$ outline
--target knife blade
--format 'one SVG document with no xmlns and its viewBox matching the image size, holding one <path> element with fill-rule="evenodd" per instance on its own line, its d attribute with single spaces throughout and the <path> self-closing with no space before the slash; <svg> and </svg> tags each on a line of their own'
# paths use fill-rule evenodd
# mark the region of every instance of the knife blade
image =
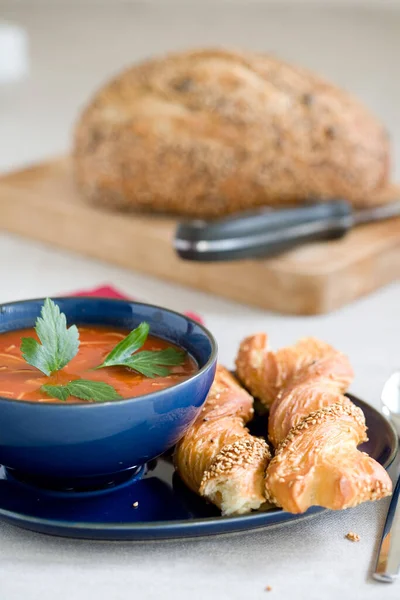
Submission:
<svg viewBox="0 0 400 600">
<path fill-rule="evenodd" d="M 343 200 L 333 200 L 328 202 L 310 204 L 300 207 L 276 210 L 266 209 L 244 213 L 230 217 L 210 221 L 200 220 L 186 221 L 179 224 L 175 233 L 174 246 L 175 250 L 180 257 L 186 260 L 209 262 L 273 256 L 302 244 L 314 241 L 340 239 L 354 227 L 363 224 L 389 219 L 400 215 L 400 201 L 353 211 L 351 205 Z"/>
</svg>

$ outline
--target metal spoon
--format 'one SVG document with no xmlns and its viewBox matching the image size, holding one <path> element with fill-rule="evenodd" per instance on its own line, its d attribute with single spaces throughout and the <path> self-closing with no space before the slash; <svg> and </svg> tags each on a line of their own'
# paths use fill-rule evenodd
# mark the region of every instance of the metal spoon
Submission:
<svg viewBox="0 0 400 600">
<path fill-rule="evenodd" d="M 399 576 L 400 568 L 400 477 L 399 477 L 392 496 L 383 533 L 375 571 L 372 576 L 380 582 L 391 583 Z M 400 371 L 394 373 L 387 381 L 384 386 L 381 397 L 383 413 L 391 420 L 400 438 Z"/>
</svg>

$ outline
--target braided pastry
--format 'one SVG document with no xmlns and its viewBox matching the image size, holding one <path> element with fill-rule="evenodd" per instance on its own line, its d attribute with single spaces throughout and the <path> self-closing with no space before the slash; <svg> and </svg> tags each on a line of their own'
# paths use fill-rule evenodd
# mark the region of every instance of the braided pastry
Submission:
<svg viewBox="0 0 400 600">
<path fill-rule="evenodd" d="M 174 457 L 174 463 L 179 474 L 187 486 L 219 507 L 224 515 L 245 513 L 258 508 L 265 502 L 265 471 L 270 455 L 266 442 L 249 434 L 244 425 L 253 417 L 253 399 L 224 367 L 218 366 L 215 379 L 201 414 L 176 447 Z"/>
<path fill-rule="evenodd" d="M 267 499 L 288 511 L 294 513 L 304 512 L 310 507 L 316 505 L 335 510 L 353 507 L 365 501 L 379 499 L 391 494 L 392 484 L 388 474 L 382 466 L 364 452 L 358 451 L 357 446 L 367 440 L 365 420 L 362 410 L 349 401 L 345 403 L 336 403 L 311 413 L 292 429 L 279 447 L 266 472 L 266 487 Z"/>
<path fill-rule="evenodd" d="M 365 453 L 358 450 L 357 446 L 367 440 L 365 420 L 362 412 L 343 394 L 352 380 L 353 374 L 348 358 L 327 344 L 311 338 L 301 340 L 293 346 L 274 352 L 268 350 L 267 335 L 259 334 L 242 341 L 236 363 L 238 374 L 251 392 L 270 408 L 268 430 L 270 442 L 278 448 L 266 471 L 266 499 L 292 513 L 303 512 L 315 504 L 333 509 L 342 509 L 356 505 L 367 500 L 375 500 L 391 494 L 391 480 L 383 467 Z"/>
<path fill-rule="evenodd" d="M 291 429 L 312 412 L 335 403 L 346 404 L 351 402 L 343 393 L 347 388 L 353 377 L 353 373 L 348 357 L 330 348 L 327 355 L 305 367 L 284 386 L 277 396 L 270 409 L 268 423 L 268 433 L 269 441 L 276 447 L 284 440 Z"/>
<path fill-rule="evenodd" d="M 276 398 L 279 392 L 287 383 L 290 379 L 304 367 L 309 365 L 315 361 L 330 354 L 339 354 L 336 350 L 326 343 L 314 338 L 304 338 L 298 341 L 295 345 L 283 348 L 275 352 L 269 350 L 268 336 L 262 332 L 245 338 L 240 345 L 236 361 L 237 375 L 252 395 L 260 400 L 266 407 L 270 407 Z M 345 387 L 349 384 L 352 378 L 352 373 L 350 365 L 348 365 L 349 372 Z"/>
</svg>

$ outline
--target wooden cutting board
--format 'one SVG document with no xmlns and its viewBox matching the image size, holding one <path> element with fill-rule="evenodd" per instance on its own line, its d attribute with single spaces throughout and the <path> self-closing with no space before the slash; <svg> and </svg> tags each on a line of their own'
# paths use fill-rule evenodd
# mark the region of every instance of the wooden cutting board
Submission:
<svg viewBox="0 0 400 600">
<path fill-rule="evenodd" d="M 274 259 L 202 264 L 182 261 L 174 253 L 172 241 L 176 225 L 176 219 L 132 214 L 115 214 L 87 205 L 80 197 L 74 186 L 69 158 L 64 157 L 0 177 L 0 222 L 3 229 L 57 246 L 209 292 L 237 301 L 284 313 L 299 314 L 315 314 L 329 312 L 400 277 L 400 219 L 359 227 L 342 240 L 307 245 Z"/>
</svg>

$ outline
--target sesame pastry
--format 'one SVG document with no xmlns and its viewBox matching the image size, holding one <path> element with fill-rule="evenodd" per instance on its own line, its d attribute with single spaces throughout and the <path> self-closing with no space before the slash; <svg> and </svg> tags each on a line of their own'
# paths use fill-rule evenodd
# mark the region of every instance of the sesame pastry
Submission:
<svg viewBox="0 0 400 600">
<path fill-rule="evenodd" d="M 240 345 L 236 361 L 236 373 L 240 380 L 254 397 L 267 407 L 271 406 L 280 391 L 295 374 L 299 373 L 302 368 L 309 365 L 320 358 L 338 352 L 328 344 L 317 339 L 309 337 L 301 339 L 294 345 L 282 348 L 275 352 L 270 350 L 268 336 L 264 333 L 259 333 L 245 338 Z M 348 377 L 345 377 L 344 389 L 348 386 L 352 378 L 352 370 L 348 364 Z"/>
<path fill-rule="evenodd" d="M 367 440 L 365 420 L 362 410 L 349 401 L 330 405 L 311 413 L 292 429 L 280 445 L 266 472 L 266 491 L 268 500 L 292 513 L 302 513 L 312 506 L 316 505 L 335 510 L 350 508 L 369 500 L 377 500 L 391 494 L 392 483 L 385 469 L 367 454 L 358 450 L 357 446 Z"/>
<path fill-rule="evenodd" d="M 315 505 L 337 510 L 354 506 L 367 500 L 374 500 L 390 495 L 392 488 L 391 480 L 383 467 L 365 453 L 358 450 L 357 446 L 367 440 L 365 419 L 362 411 L 343 395 L 353 378 L 353 372 L 347 357 L 327 344 L 313 338 L 302 339 L 294 345 L 274 352 L 269 350 L 267 335 L 257 334 L 245 339 L 240 346 L 236 364 L 238 375 L 253 395 L 269 408 L 268 437 L 271 444 L 277 448 L 276 453 L 266 469 L 266 499 L 292 513 L 300 513 Z"/>
<path fill-rule="evenodd" d="M 270 457 L 270 452 L 265 441 L 250 434 L 244 425 L 253 417 L 253 399 L 224 367 L 218 366 L 215 379 L 201 413 L 195 422 L 176 447 L 174 455 L 174 464 L 181 478 L 189 488 L 218 506 L 224 515 L 242 514 L 258 508 L 265 502 L 265 470 Z"/>
<path fill-rule="evenodd" d="M 286 437 L 291 429 L 312 412 L 335 403 L 346 404 L 352 403 L 344 394 L 353 378 L 353 371 L 348 359 L 345 355 L 333 349 L 328 349 L 327 355 L 313 362 L 307 367 L 303 368 L 289 380 L 288 384 L 283 387 L 270 407 L 268 423 L 268 437 L 273 446 L 277 447 Z"/>
</svg>

